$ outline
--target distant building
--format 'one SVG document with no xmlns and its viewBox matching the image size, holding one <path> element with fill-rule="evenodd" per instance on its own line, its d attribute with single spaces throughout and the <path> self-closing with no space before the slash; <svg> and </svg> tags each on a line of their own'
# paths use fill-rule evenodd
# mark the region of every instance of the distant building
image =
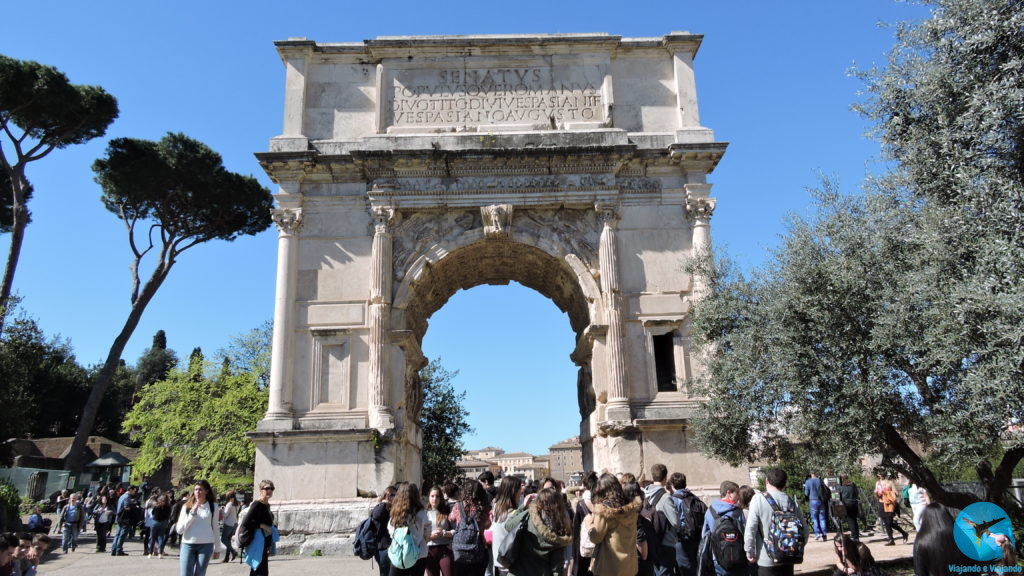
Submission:
<svg viewBox="0 0 1024 576">
<path fill-rule="evenodd" d="M 475 459 L 463 459 L 456 462 L 456 467 L 461 475 L 470 478 L 475 478 L 480 474 L 486 470 L 490 470 L 492 466 L 492 463 L 486 461 Z"/>
<path fill-rule="evenodd" d="M 131 462 L 138 457 L 139 450 L 101 436 L 90 436 L 84 449 L 86 466 L 81 475 L 72 477 L 75 487 L 87 487 L 94 482 L 128 482 L 131 470 Z M 55 471 L 49 475 L 67 475 L 63 471 L 65 461 L 69 454 L 74 437 L 55 437 L 57 438 L 13 439 L 8 441 L 13 458 L 13 469 L 31 469 L 41 471 Z M 171 469 L 169 460 L 160 471 L 148 480 L 155 485 L 171 485 Z"/>
<path fill-rule="evenodd" d="M 505 454 L 503 449 L 495 447 L 488 447 L 481 449 L 468 451 L 463 454 L 463 458 L 488 461 L 492 461 L 500 455 Z"/>
<path fill-rule="evenodd" d="M 573 473 L 579 473 L 583 471 L 582 448 L 579 437 L 575 436 L 551 446 L 549 458 L 550 474 L 553 478 L 565 482 L 567 486 L 575 484 Z M 583 477 L 579 474 L 578 478 Z"/>
</svg>

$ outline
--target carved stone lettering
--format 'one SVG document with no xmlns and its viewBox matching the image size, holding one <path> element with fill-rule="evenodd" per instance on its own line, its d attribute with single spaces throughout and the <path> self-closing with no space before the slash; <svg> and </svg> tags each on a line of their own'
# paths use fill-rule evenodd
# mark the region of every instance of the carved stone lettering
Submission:
<svg viewBox="0 0 1024 576">
<path fill-rule="evenodd" d="M 604 76 L 603 67 L 591 66 L 568 69 L 548 67 L 402 70 L 391 71 L 388 85 L 388 109 L 392 126 L 464 126 L 517 124 L 542 125 L 557 128 L 573 122 L 605 122 L 606 112 L 601 89 Z"/>
</svg>

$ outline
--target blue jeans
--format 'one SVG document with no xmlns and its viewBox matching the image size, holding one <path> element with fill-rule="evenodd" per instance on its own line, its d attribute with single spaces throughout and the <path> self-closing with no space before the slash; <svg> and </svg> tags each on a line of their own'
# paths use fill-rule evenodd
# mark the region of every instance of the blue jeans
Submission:
<svg viewBox="0 0 1024 576">
<path fill-rule="evenodd" d="M 676 541 L 675 549 L 676 574 L 680 576 L 696 576 L 698 567 L 696 559 L 697 557 L 697 550 L 691 542 Z"/>
<path fill-rule="evenodd" d="M 825 506 L 823 502 L 819 500 L 810 500 L 809 506 L 810 508 L 810 514 L 814 533 L 823 537 L 827 534 L 827 528 Z"/>
<path fill-rule="evenodd" d="M 674 546 L 666 546 L 659 544 L 657 552 L 657 559 L 654 566 L 656 576 L 674 576 L 676 573 L 676 550 Z"/>
<path fill-rule="evenodd" d="M 118 530 L 113 540 L 111 551 L 113 555 L 123 552 L 123 546 L 129 532 L 129 524 L 123 524 L 125 525 L 118 524 Z"/>
<path fill-rule="evenodd" d="M 180 576 L 205 576 L 208 565 L 213 555 L 214 543 L 200 544 L 181 543 L 180 552 Z"/>
<path fill-rule="evenodd" d="M 163 554 L 166 542 L 169 526 L 167 522 L 154 522 L 153 526 L 150 529 L 150 547 L 148 552 L 155 554 Z"/>
<path fill-rule="evenodd" d="M 232 540 L 236 527 L 235 525 L 227 525 L 222 525 L 221 538 L 221 542 L 226 546 L 225 558 L 229 560 L 232 556 L 236 556 L 239 554 L 232 548 Z"/>
<path fill-rule="evenodd" d="M 74 523 L 64 522 L 62 529 L 62 539 L 61 544 L 62 550 L 66 553 L 70 547 L 73 551 L 77 546 L 78 526 Z"/>
<path fill-rule="evenodd" d="M 389 576 L 391 565 L 387 552 L 387 547 L 379 550 L 377 556 L 378 567 L 380 576 Z"/>
</svg>

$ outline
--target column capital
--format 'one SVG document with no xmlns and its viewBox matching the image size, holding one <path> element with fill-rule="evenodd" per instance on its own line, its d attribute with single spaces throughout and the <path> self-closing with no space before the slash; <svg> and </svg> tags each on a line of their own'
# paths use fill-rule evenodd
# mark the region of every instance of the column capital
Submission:
<svg viewBox="0 0 1024 576">
<path fill-rule="evenodd" d="M 301 227 L 303 218 L 303 212 L 301 208 L 284 208 L 271 210 L 272 219 L 282 233 L 286 235 L 293 235 L 297 233 Z"/>
<path fill-rule="evenodd" d="M 386 234 L 390 233 L 391 229 L 398 221 L 400 216 L 393 206 L 372 206 L 370 209 L 371 215 L 374 221 L 375 234 Z"/>
<path fill-rule="evenodd" d="M 691 220 L 698 220 L 706 223 L 710 220 L 715 209 L 717 203 L 716 199 L 712 198 L 692 196 L 688 194 L 686 201 L 686 208 L 687 218 Z"/>
<path fill-rule="evenodd" d="M 614 228 L 620 218 L 618 206 L 607 203 L 599 202 L 595 203 L 594 207 L 598 214 L 599 219 L 603 225 Z"/>
</svg>

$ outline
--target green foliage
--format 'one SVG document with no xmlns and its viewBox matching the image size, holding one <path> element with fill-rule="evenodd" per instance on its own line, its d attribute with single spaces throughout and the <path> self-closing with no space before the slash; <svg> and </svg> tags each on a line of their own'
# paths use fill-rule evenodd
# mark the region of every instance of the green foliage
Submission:
<svg viewBox="0 0 1024 576">
<path fill-rule="evenodd" d="M 221 157 L 207 146 L 182 134 L 169 134 L 158 142 L 126 138 L 112 140 L 108 145 L 106 157 L 96 160 L 93 165 L 97 181 L 103 188 L 103 204 L 124 222 L 134 259 L 130 267 L 132 278 L 131 309 L 121 330 L 114 340 L 85 405 L 65 468 L 80 472 L 84 464 L 82 453 L 87 437 L 92 431 L 101 402 L 113 378 L 122 353 L 148 305 L 183 252 L 197 245 L 215 239 L 230 241 L 242 235 L 257 234 L 270 226 L 273 201 L 269 191 L 251 177 L 230 172 L 223 166 Z M 140 277 L 140 269 L 149 254 L 156 254 L 150 277 L 144 282 Z"/>
<path fill-rule="evenodd" d="M 218 351 L 218 357 L 229 360 L 231 365 L 240 372 L 249 372 L 257 375 L 257 380 L 261 388 L 269 387 L 273 325 L 272 320 L 267 320 L 261 326 L 241 335 L 233 337 L 228 347 Z"/>
<path fill-rule="evenodd" d="M 142 390 L 138 402 L 126 416 L 124 426 L 141 445 L 139 458 L 135 461 L 133 473 L 141 477 L 157 472 L 167 458 L 173 458 L 181 466 L 184 478 L 205 478 L 220 492 L 229 489 L 250 486 L 255 457 L 255 447 L 244 434 L 253 429 L 266 411 L 268 392 L 259 388 L 254 374 L 215 370 L 213 365 L 194 362 L 185 370 L 172 370 L 166 379 L 149 385 Z"/>
<path fill-rule="evenodd" d="M 707 274 L 717 291 L 696 309 L 693 333 L 708 352 L 706 377 L 693 388 L 711 398 L 697 427 L 705 450 L 732 461 L 781 459 L 797 439 L 836 468 L 851 468 L 861 454 L 882 454 L 885 469 L 905 474 L 943 502 L 963 506 L 970 497 L 946 493 L 939 484 L 944 475 L 960 476 L 965 463 L 975 468 L 990 501 L 1001 503 L 1012 471 L 1024 455 L 1024 440 L 1016 427 L 1024 418 L 1024 346 L 1024 293 L 1021 281 L 1024 265 L 1024 103 L 1024 5 L 1010 0 L 939 0 L 930 20 L 901 26 L 887 69 L 863 72 L 870 98 L 858 108 L 877 124 L 877 135 L 894 163 L 887 175 L 868 181 L 864 194 L 846 198 L 828 180 L 815 195 L 816 213 L 808 219 L 794 218 L 772 262 L 745 278 L 723 265 L 696 263 L 696 271 Z"/>
<path fill-rule="evenodd" d="M 456 393 L 451 381 L 457 376 L 458 371 L 448 371 L 441 364 L 440 359 L 433 359 L 419 373 L 423 397 L 423 405 L 419 418 L 423 441 L 422 450 L 422 470 L 423 486 L 428 487 L 453 478 L 457 475 L 456 462 L 463 452 L 462 439 L 464 435 L 472 433 L 473 429 L 468 424 L 469 413 L 464 406 L 465 392 Z"/>
<path fill-rule="evenodd" d="M 214 239 L 231 240 L 243 235 L 254 235 L 269 227 L 273 203 L 269 192 L 252 177 L 230 172 L 223 167 L 221 156 L 205 145 L 182 134 L 170 133 L 158 142 L 127 138 L 114 139 L 108 145 L 106 157 L 97 160 L 93 166 L 97 181 L 103 189 L 103 203 L 109 210 L 127 223 L 150 219 L 156 221 L 177 252 L 199 243 Z"/>
<path fill-rule="evenodd" d="M 119 363 L 105 394 L 102 398 L 93 429 L 93 432 L 122 443 L 131 444 L 130 436 L 122 431 L 122 424 L 125 416 L 134 404 L 138 377 L 134 369 L 128 365 L 122 359 Z M 83 390 L 82 399 L 72 407 L 74 422 L 80 417 L 80 406 L 87 400 L 89 389 Z M 89 371 L 90 385 L 99 375 L 100 366 L 92 366 Z M 70 425 L 68 431 L 61 435 L 68 435 L 74 433 L 74 427 Z"/>
<path fill-rule="evenodd" d="M 158 330 L 154 335 L 152 346 L 144 351 L 137 363 L 135 369 L 136 374 L 135 393 L 139 391 L 147 385 L 164 379 L 172 368 L 176 366 L 178 362 L 177 354 L 172 350 L 167 349 L 166 333 L 162 330 Z"/>
<path fill-rule="evenodd" d="M 14 222 L 13 194 L 14 193 L 9 172 L 5 170 L 0 170 L 0 233 L 10 233 Z M 31 199 L 33 190 L 32 185 L 27 185 L 25 191 L 25 201 L 26 203 Z M 26 217 L 26 224 L 31 222 L 31 217 L 29 213 Z"/>
<path fill-rule="evenodd" d="M 0 203 L 0 232 L 11 232 L 9 257 L 0 286 L 0 329 L 4 321 L 25 230 L 30 220 L 27 204 L 33 190 L 26 176 L 26 164 L 43 158 L 55 149 L 85 142 L 105 134 L 107 128 L 119 114 L 116 99 L 99 87 L 71 84 L 66 76 L 55 68 L 30 61 L 22 61 L 0 55 L 0 134 L 5 135 L 8 142 L 0 147 L 0 192 L 5 197 Z"/>
<path fill-rule="evenodd" d="M 78 406 L 88 394 L 89 381 L 87 372 L 78 364 L 68 341 L 60 338 L 47 338 L 35 321 L 27 316 L 20 315 L 5 325 L 0 346 L 0 404 L 9 408 L 0 419 L 0 438 L 43 437 L 71 433 L 74 429 Z"/>
<path fill-rule="evenodd" d="M 7 128 L 11 125 L 21 128 L 27 137 L 40 142 L 44 147 L 63 148 L 69 145 L 83 143 L 105 134 L 107 127 L 119 114 L 116 99 L 97 86 L 73 85 L 64 74 L 55 68 L 30 61 L 21 61 L 0 55 L 0 127 Z"/>
<path fill-rule="evenodd" d="M 7 519 L 15 519 L 19 518 L 19 509 L 21 500 L 17 490 L 7 479 L 0 479 L 0 504 L 5 510 Z"/>
</svg>

